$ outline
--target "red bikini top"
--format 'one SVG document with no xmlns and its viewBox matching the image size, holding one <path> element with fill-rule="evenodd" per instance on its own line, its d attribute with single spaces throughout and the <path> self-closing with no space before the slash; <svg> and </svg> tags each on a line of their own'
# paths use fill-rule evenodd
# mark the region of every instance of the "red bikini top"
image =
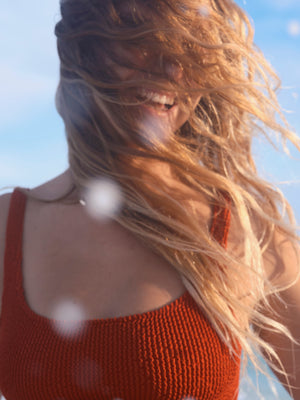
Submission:
<svg viewBox="0 0 300 400">
<path fill-rule="evenodd" d="M 12 195 L 7 228 L 4 274 L 4 287 L 0 331 L 0 389 L 7 400 L 173 400 L 235 400 L 238 396 L 240 357 L 232 356 L 211 325 L 188 292 L 172 302 L 158 309 L 130 316 L 91 320 L 80 322 L 80 328 L 75 336 L 62 335 L 54 326 L 57 321 L 46 318 L 37 314 L 30 309 L 25 299 L 22 278 L 22 238 L 26 196 L 16 189 Z M 215 209 L 211 232 L 214 237 L 226 246 L 230 217 L 229 209 Z"/>
</svg>

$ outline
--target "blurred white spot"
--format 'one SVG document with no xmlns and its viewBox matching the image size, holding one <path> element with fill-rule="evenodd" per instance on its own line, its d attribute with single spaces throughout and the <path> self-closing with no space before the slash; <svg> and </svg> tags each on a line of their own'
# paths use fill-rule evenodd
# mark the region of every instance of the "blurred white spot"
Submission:
<svg viewBox="0 0 300 400">
<path fill-rule="evenodd" d="M 210 13 L 209 10 L 208 6 L 204 5 L 202 5 L 198 7 L 198 13 L 199 15 L 204 17 L 208 17 Z"/>
<path fill-rule="evenodd" d="M 51 317 L 54 321 L 53 322 L 53 329 L 60 335 L 65 336 L 70 338 L 77 335 L 83 329 L 84 325 L 85 314 L 83 308 L 78 305 L 75 305 L 72 301 L 68 300 L 58 304 L 53 311 Z"/>
<path fill-rule="evenodd" d="M 292 96 L 295 100 L 298 100 L 299 98 L 299 93 L 295 92 L 294 93 L 293 91 Z"/>
<path fill-rule="evenodd" d="M 145 116 L 139 123 L 139 128 L 141 137 L 145 144 L 152 147 L 167 142 L 171 135 L 172 134 L 170 122 L 168 121 L 164 121 L 160 118 L 155 116 Z"/>
<path fill-rule="evenodd" d="M 300 35 L 300 21 L 298 20 L 292 20 L 290 21 L 289 22 L 287 28 L 289 35 L 293 36 L 295 37 Z"/>
<path fill-rule="evenodd" d="M 80 202 L 85 206 L 87 211 L 93 218 L 100 219 L 106 219 L 111 218 L 119 213 L 122 205 L 122 193 L 120 187 L 114 182 L 106 178 L 94 180 L 89 183 L 86 191 L 84 194 L 84 200 Z"/>
<path fill-rule="evenodd" d="M 198 400 L 194 397 L 187 396 L 187 397 L 182 398 L 181 400 Z"/>
<path fill-rule="evenodd" d="M 103 379 L 102 372 L 100 365 L 94 361 L 88 358 L 86 358 L 73 365 L 73 370 L 72 372 L 74 385 L 84 390 L 92 390 L 96 391 L 101 390 L 106 396 L 110 396 L 110 388 L 104 385 L 102 379 Z"/>
<path fill-rule="evenodd" d="M 3 395 L 2 395 L 0 399 L 1 400 L 6 400 Z"/>
</svg>

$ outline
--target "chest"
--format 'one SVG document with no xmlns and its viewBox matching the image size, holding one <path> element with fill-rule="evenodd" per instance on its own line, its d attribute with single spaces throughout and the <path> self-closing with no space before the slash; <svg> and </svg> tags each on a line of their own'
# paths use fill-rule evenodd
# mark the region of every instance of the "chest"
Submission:
<svg viewBox="0 0 300 400">
<path fill-rule="evenodd" d="M 164 305 L 180 296 L 186 290 L 178 273 L 168 262 L 148 248 L 133 235 L 116 223 L 96 224 L 90 223 L 79 215 L 65 215 L 62 219 L 59 211 L 35 218 L 28 207 L 28 212 L 26 216 L 23 240 L 23 254 L 22 267 L 23 285 L 26 299 L 30 307 L 38 314 L 49 317 L 58 303 L 66 301 L 71 301 L 82 306 L 85 311 L 87 319 L 96 318 L 106 318 L 141 313 Z"/>
<path fill-rule="evenodd" d="M 114 399 L 149 400 L 180 400 L 190 398 L 208 400 L 232 400 L 237 398 L 239 374 L 239 357 L 231 357 L 227 348 L 220 340 L 211 326 L 201 313 L 191 297 L 185 296 L 182 300 L 150 314 L 132 318 L 95 321 L 87 324 L 73 337 L 61 335 L 48 321 L 23 312 L 17 312 L 14 318 L 10 318 L 7 312 L 4 317 L 5 330 L 0 331 L 0 386 L 6 398 L 14 400 L 63 399 L 67 400 L 82 399 L 91 399 L 108 400 Z"/>
</svg>

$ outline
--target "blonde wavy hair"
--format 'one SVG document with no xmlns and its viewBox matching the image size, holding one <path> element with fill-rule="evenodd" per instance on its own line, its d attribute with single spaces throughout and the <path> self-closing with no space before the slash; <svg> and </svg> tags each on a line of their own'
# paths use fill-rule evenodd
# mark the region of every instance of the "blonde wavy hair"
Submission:
<svg viewBox="0 0 300 400">
<path fill-rule="evenodd" d="M 287 329 L 273 318 L 265 316 L 258 305 L 269 306 L 269 295 L 285 289 L 277 287 L 265 277 L 262 257 L 277 228 L 298 247 L 299 241 L 291 208 L 279 190 L 258 176 L 251 150 L 253 138 L 263 134 L 272 143 L 272 134 L 279 134 L 284 141 L 289 140 L 300 150 L 299 140 L 286 124 L 275 94 L 281 83 L 253 42 L 253 28 L 243 10 L 230 0 L 64 0 L 61 4 L 61 19 L 55 28 L 61 65 L 61 77 L 57 94 L 57 108 L 65 123 L 69 152 L 69 163 L 76 190 L 83 190 L 91 178 L 102 176 L 109 177 L 121 186 L 124 197 L 124 207 L 115 219 L 173 265 L 181 276 L 185 286 L 230 350 L 236 352 L 238 342 L 244 351 L 257 365 L 256 352 L 261 351 L 276 360 L 275 350 L 260 338 L 254 326 L 277 331 L 291 337 Z M 151 161 L 158 161 L 169 165 L 177 181 L 213 206 L 230 207 L 241 228 L 243 240 L 243 254 L 237 255 L 223 248 L 181 202 L 182 193 L 171 190 L 163 179 L 146 165 Z M 175 92 L 178 104 L 190 114 L 189 120 L 166 141 L 147 141 L 144 137 L 153 137 L 153 126 L 144 127 L 148 136 L 141 132 L 137 105 L 144 101 L 136 93 L 137 87 L 166 88 L 165 65 L 170 61 L 183 70 L 183 79 L 179 82 L 168 78 L 167 90 Z M 140 71 L 139 78 L 122 81 L 110 66 L 115 65 Z M 119 46 L 146 58 L 151 55 L 145 68 L 125 57 Z M 195 95 L 202 96 L 197 106 L 193 111 L 190 98 Z M 279 358 L 271 367 L 283 373 Z M 155 74 L 151 68 L 152 58 L 157 64 Z M 242 283 L 247 280 L 247 290 Z"/>
</svg>

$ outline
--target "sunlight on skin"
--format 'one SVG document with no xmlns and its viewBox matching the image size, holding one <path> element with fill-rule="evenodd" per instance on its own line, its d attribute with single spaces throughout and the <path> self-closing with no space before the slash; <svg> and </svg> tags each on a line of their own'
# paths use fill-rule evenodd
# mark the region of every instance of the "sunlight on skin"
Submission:
<svg viewBox="0 0 300 400">
<path fill-rule="evenodd" d="M 120 188 L 118 184 L 113 181 L 106 178 L 104 179 L 93 180 L 88 183 L 86 192 L 83 195 L 83 199 L 79 202 L 85 207 L 88 214 L 93 218 L 103 220 L 111 218 L 115 215 L 117 215 L 121 209 L 122 205 L 122 193 Z"/>
<path fill-rule="evenodd" d="M 74 304 L 71 300 L 67 300 L 58 304 L 53 311 L 51 318 L 53 319 L 52 324 L 54 330 L 60 335 L 70 338 L 76 336 L 83 329 L 84 325 L 85 315 L 84 311 L 81 306 Z"/>
</svg>

